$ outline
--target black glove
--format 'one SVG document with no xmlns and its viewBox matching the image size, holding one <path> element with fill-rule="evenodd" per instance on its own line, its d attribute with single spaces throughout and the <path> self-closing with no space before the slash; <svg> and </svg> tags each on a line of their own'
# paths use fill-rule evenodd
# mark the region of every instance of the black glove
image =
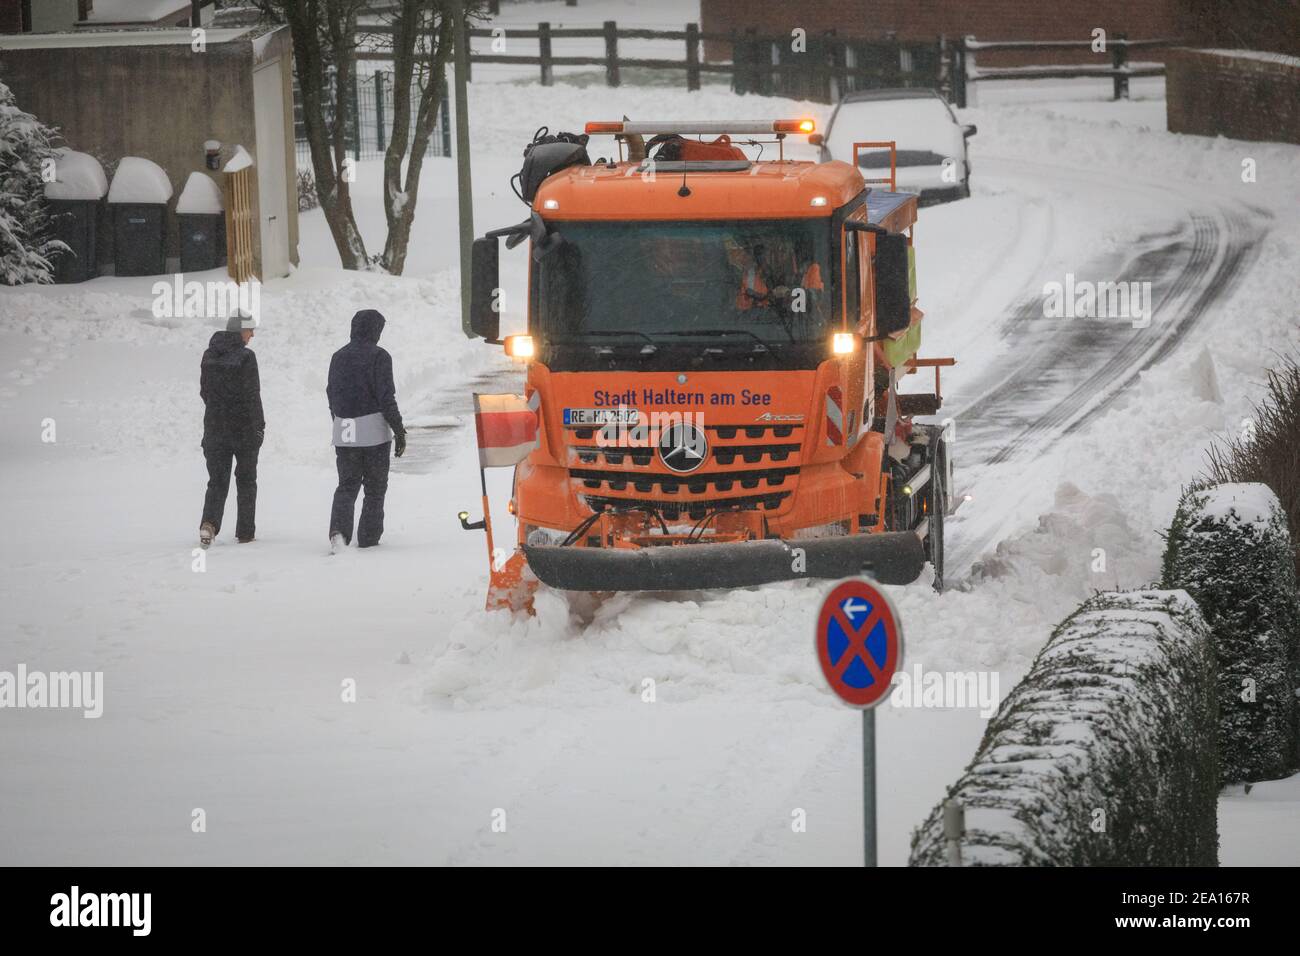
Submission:
<svg viewBox="0 0 1300 956">
<path fill-rule="evenodd" d="M 402 429 L 394 432 L 394 455 L 399 458 L 402 457 L 406 449 L 406 430 Z"/>
</svg>

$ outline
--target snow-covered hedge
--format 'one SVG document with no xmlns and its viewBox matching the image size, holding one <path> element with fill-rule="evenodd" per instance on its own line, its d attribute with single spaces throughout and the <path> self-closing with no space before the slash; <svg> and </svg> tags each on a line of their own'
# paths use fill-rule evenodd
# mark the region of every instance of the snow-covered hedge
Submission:
<svg viewBox="0 0 1300 956">
<path fill-rule="evenodd" d="M 1234 483 L 1194 488 L 1183 495 L 1170 530 L 1164 560 L 1163 587 L 1184 589 L 1196 600 L 1212 632 L 1219 674 L 1219 739 L 1224 783 L 1278 778 L 1297 765 L 1297 704 L 1294 691 L 1300 679 L 1300 600 L 1286 515 L 1276 495 L 1264 484 Z"/>
<path fill-rule="evenodd" d="M 1212 729 L 1215 722 L 1215 685 L 1209 631 L 1193 600 L 1179 590 L 1100 593 L 1084 603 L 1056 629 L 1024 679 L 1015 687 L 989 725 L 974 759 L 947 795 L 964 805 L 966 829 L 962 844 L 962 865 L 1217 865 L 1217 798 L 1219 773 Z M 946 855 L 941 803 L 913 835 L 910 865 L 944 866 Z"/>
</svg>

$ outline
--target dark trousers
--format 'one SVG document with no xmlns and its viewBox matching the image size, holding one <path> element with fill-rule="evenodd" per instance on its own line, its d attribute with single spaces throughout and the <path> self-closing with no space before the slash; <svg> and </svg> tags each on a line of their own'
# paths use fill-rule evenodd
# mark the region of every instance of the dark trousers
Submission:
<svg viewBox="0 0 1300 956">
<path fill-rule="evenodd" d="M 383 532 L 384 512 L 384 499 L 387 488 L 392 442 L 366 447 L 348 447 L 336 446 L 336 463 L 339 481 L 333 500 L 329 534 L 340 533 L 348 544 L 352 540 L 355 502 L 358 491 L 364 486 L 364 496 L 361 517 L 356 529 L 359 548 L 377 545 Z"/>
<path fill-rule="evenodd" d="M 256 507 L 258 444 L 239 445 L 213 440 L 205 440 L 203 446 L 209 477 L 205 498 L 202 522 L 211 523 L 216 531 L 220 530 L 230 483 L 233 460 L 237 506 L 236 537 L 240 539 L 252 539 L 255 534 L 255 511 Z"/>
</svg>

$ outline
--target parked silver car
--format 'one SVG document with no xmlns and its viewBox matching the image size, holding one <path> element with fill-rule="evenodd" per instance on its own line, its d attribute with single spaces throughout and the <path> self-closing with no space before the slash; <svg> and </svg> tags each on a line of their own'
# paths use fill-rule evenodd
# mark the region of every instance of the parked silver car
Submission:
<svg viewBox="0 0 1300 956">
<path fill-rule="evenodd" d="M 976 133 L 976 126 L 960 124 L 948 103 L 936 92 L 929 89 L 881 89 L 849 93 L 835 107 L 822 140 L 821 158 L 853 162 L 853 143 L 868 141 L 896 141 L 896 182 L 899 190 L 920 194 L 922 205 L 969 197 L 970 165 L 967 152 L 967 139 Z M 888 149 L 860 150 L 857 163 L 866 179 L 888 177 L 890 160 Z"/>
</svg>

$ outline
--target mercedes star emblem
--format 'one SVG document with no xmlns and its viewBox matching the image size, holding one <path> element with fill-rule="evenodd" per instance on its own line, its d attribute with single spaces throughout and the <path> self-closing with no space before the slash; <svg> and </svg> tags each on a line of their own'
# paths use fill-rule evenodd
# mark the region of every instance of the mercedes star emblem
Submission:
<svg viewBox="0 0 1300 956">
<path fill-rule="evenodd" d="M 659 438 L 659 455 L 665 466 L 673 472 L 681 474 L 690 473 L 697 469 L 707 460 L 708 450 L 707 438 L 703 430 L 690 423 L 677 423 L 661 431 Z"/>
</svg>

